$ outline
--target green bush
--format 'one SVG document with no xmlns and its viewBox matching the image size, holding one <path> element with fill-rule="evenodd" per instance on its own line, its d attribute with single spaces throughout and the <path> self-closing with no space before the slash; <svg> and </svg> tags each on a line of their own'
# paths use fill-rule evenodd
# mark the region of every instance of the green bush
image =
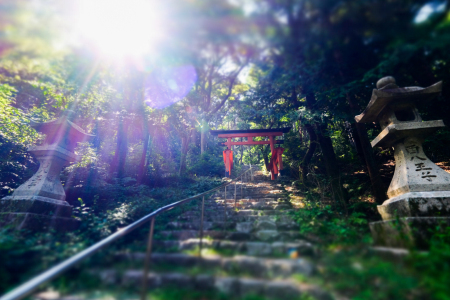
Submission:
<svg viewBox="0 0 450 300">
<path fill-rule="evenodd" d="M 350 206 L 348 215 L 339 209 L 329 206 L 322 206 L 313 200 L 306 200 L 304 208 L 296 211 L 294 217 L 300 226 L 300 232 L 308 239 L 312 240 L 321 250 L 321 257 L 318 263 L 321 283 L 352 299 L 358 300 L 369 299 L 432 299 L 443 300 L 450 299 L 450 287 L 448 283 L 450 279 L 450 227 L 442 228 L 430 228 L 431 241 L 429 252 L 414 251 L 400 263 L 386 260 L 374 254 L 369 249 L 372 241 L 367 222 L 373 218 L 373 205 L 369 204 L 359 203 Z"/>
<path fill-rule="evenodd" d="M 48 232 L 31 232 L 23 230 L 19 231 L 5 227 L 0 229 L 0 282 L 0 294 L 21 282 L 25 281 L 61 261 L 85 249 L 89 246 L 155 210 L 158 208 L 216 187 L 222 183 L 220 179 L 201 177 L 194 180 L 190 179 L 176 181 L 164 188 L 151 188 L 147 186 L 124 186 L 119 183 L 105 185 L 94 189 L 88 205 L 82 198 L 78 198 L 73 215 L 81 220 L 81 226 L 76 232 L 59 233 L 52 230 Z M 88 264 L 110 258 L 109 252 L 125 249 L 133 250 L 137 249 L 142 250 L 145 246 L 144 240 L 148 231 L 148 226 L 144 226 L 131 234 L 122 238 L 119 243 L 114 243 L 106 250 L 102 250 L 98 259 L 91 259 Z M 171 210 L 158 217 L 157 225 L 164 224 L 172 220 L 179 213 L 196 203 L 195 199 L 190 203 L 185 204 L 180 208 Z"/>
<path fill-rule="evenodd" d="M 300 233 L 307 237 L 313 237 L 314 241 L 318 240 L 322 241 L 322 246 L 329 247 L 335 245 L 353 245 L 363 243 L 370 243 L 371 241 L 367 218 L 362 212 L 355 210 L 347 216 L 344 211 L 334 209 L 329 205 L 321 207 L 319 203 L 310 201 L 305 201 L 305 207 L 294 212 L 294 218 L 300 226 Z"/>
<path fill-rule="evenodd" d="M 206 152 L 202 155 L 201 155 L 199 160 L 195 161 L 188 166 L 188 173 L 198 176 L 216 176 L 223 177 L 225 172 L 224 170 L 223 157 L 215 155 Z"/>
<path fill-rule="evenodd" d="M 450 278 L 450 227 L 446 227 L 441 233 L 435 233 L 431 239 L 430 248 L 428 252 L 414 252 L 409 259 L 409 263 L 413 266 L 418 275 L 420 273 L 420 287 L 428 291 L 434 297 L 431 299 L 442 300 L 450 299 L 450 284 L 449 286 Z"/>
</svg>

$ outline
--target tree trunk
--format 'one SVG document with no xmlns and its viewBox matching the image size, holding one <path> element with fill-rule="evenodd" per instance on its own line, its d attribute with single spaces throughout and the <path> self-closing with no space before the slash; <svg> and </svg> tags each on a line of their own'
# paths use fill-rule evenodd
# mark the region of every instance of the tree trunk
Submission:
<svg viewBox="0 0 450 300">
<path fill-rule="evenodd" d="M 341 183 L 341 177 L 338 164 L 332 143 L 331 139 L 326 133 L 327 127 L 326 123 L 315 123 L 317 138 L 322 151 L 322 156 L 324 161 L 327 174 L 330 180 L 333 196 L 334 200 L 338 203 L 341 203 L 346 209 L 346 205 L 348 202 L 347 194 Z M 308 109 L 314 109 L 316 102 L 315 96 L 310 90 L 306 94 L 306 101 Z"/>
<path fill-rule="evenodd" d="M 203 131 L 203 128 L 201 131 L 201 153 L 202 155 L 205 151 L 206 141 L 206 132 Z"/>
<path fill-rule="evenodd" d="M 309 170 L 309 165 L 314 153 L 315 153 L 317 146 L 317 136 L 312 125 L 310 124 L 306 124 L 305 127 L 308 133 L 310 138 L 310 142 L 309 147 L 300 165 L 301 173 L 301 179 L 303 184 L 307 186 L 307 177 Z"/>
<path fill-rule="evenodd" d="M 341 180 L 341 176 L 338 164 L 332 143 L 331 138 L 328 136 L 326 134 L 327 125 L 322 123 L 316 125 L 318 142 L 319 142 L 322 152 L 327 174 L 330 180 L 333 196 L 334 200 L 346 207 L 348 201 L 347 194 L 342 185 Z"/>
<path fill-rule="evenodd" d="M 270 171 L 269 161 L 268 154 L 266 150 L 268 146 L 263 146 L 262 153 L 264 161 L 265 166 L 267 171 Z"/>
<path fill-rule="evenodd" d="M 181 144 L 181 154 L 180 163 L 179 176 L 182 176 L 186 171 L 186 161 L 188 149 L 188 138 L 186 137 L 182 137 Z"/>
<path fill-rule="evenodd" d="M 368 138 L 366 129 L 364 124 L 355 123 L 355 127 L 364 157 L 371 182 L 372 187 L 372 191 L 374 195 L 376 202 L 380 204 L 386 199 L 385 188 L 383 184 L 379 175 L 378 168 L 373 155 L 373 151 Z M 358 115 L 360 110 L 354 102 L 351 96 L 347 92 L 346 96 L 352 115 L 354 116 Z M 341 77 L 343 84 L 349 80 L 349 74 L 344 74 L 343 68 L 339 67 L 339 73 Z M 335 59 L 338 65 L 338 66 L 342 65 L 341 53 L 336 49 L 335 55 Z"/>
<path fill-rule="evenodd" d="M 129 123 L 125 121 L 123 125 L 123 129 L 122 131 L 120 144 L 118 141 L 119 154 L 118 173 L 118 178 L 121 178 L 125 176 L 125 165 L 127 156 L 128 148 L 128 131 Z"/>
<path fill-rule="evenodd" d="M 364 124 L 355 123 L 355 126 L 357 130 L 367 167 L 372 186 L 372 191 L 375 198 L 376 203 L 381 204 L 388 198 L 386 194 L 387 190 L 382 181 L 380 176 L 378 167 L 375 160 L 370 142 L 368 138 L 367 131 Z"/>
<path fill-rule="evenodd" d="M 147 154 L 145 162 L 145 170 L 148 170 L 148 168 L 150 164 L 151 153 L 152 145 L 152 139 L 150 135 L 150 133 L 148 139 Z"/>
<path fill-rule="evenodd" d="M 125 173 L 125 164 L 127 155 L 128 145 L 127 137 L 128 129 L 128 123 L 121 117 L 118 123 L 117 140 L 117 144 L 115 154 L 111 165 L 110 172 L 112 177 L 114 172 L 117 172 L 117 178 L 122 178 Z"/>
<path fill-rule="evenodd" d="M 240 147 L 240 159 L 239 164 L 242 165 L 243 163 L 243 159 L 244 147 L 242 144 Z M 243 138 L 241 138 L 241 143 L 243 140 Z"/>
<path fill-rule="evenodd" d="M 347 127 L 347 131 L 349 131 L 349 140 L 350 138 L 350 133 L 351 135 L 351 139 L 354 141 L 350 142 L 354 144 L 352 145 L 355 149 L 360 160 L 363 165 L 367 164 L 366 163 L 362 147 L 362 143 L 361 143 L 359 135 L 357 131 L 355 123 L 351 123 L 347 122 L 351 125 Z"/>
<path fill-rule="evenodd" d="M 366 129 L 364 124 L 360 123 L 355 123 L 356 132 L 358 133 L 358 138 L 365 161 L 368 172 L 371 182 L 372 190 L 376 203 L 381 204 L 387 199 L 386 192 L 387 190 L 382 181 L 379 173 L 379 169 L 376 163 L 373 153 L 372 147 L 369 140 Z M 357 115 L 357 108 L 353 100 L 349 94 L 347 94 L 347 99 L 349 103 L 350 108 L 353 115 Z"/>
<path fill-rule="evenodd" d="M 100 152 L 100 148 L 101 142 L 99 121 L 97 120 L 96 119 L 93 132 L 94 136 L 93 141 L 93 146 L 95 149 L 97 154 L 98 153 Z"/>
<path fill-rule="evenodd" d="M 197 143 L 197 132 L 195 128 L 194 128 L 191 130 L 190 143 L 193 144 L 197 146 L 196 141 Z"/>
<path fill-rule="evenodd" d="M 300 145 L 303 145 L 303 139 L 304 141 L 303 134 L 303 128 L 302 128 L 300 120 L 296 123 L 298 123 L 298 130 L 300 142 Z"/>
<path fill-rule="evenodd" d="M 141 184 L 145 175 L 147 170 L 146 167 L 146 161 L 148 148 L 149 138 L 148 125 L 147 120 L 144 119 L 143 122 L 143 151 L 142 151 L 140 163 L 138 169 L 137 184 Z"/>
</svg>

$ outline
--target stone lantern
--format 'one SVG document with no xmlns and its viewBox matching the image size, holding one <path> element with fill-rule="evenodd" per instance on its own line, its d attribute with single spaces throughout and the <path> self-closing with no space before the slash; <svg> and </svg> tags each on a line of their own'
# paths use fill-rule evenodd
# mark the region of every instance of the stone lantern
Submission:
<svg viewBox="0 0 450 300">
<path fill-rule="evenodd" d="M 425 138 L 437 130 L 445 126 L 442 120 L 428 121 L 423 121 L 416 107 L 416 102 L 431 101 L 440 94 L 442 87 L 442 81 L 426 88 L 416 87 L 399 88 L 396 84 L 395 79 L 391 76 L 380 79 L 377 83 L 377 89 L 373 90 L 371 100 L 363 113 L 355 117 L 356 121 L 363 123 L 378 121 L 382 131 L 371 143 L 373 147 L 394 148 L 395 163 L 396 163 L 394 175 L 387 192 L 388 199 L 378 209 L 383 221 L 370 223 L 370 228 L 376 244 L 381 246 L 396 247 L 408 247 L 415 246 L 421 248 L 427 248 L 430 229 L 438 227 L 442 224 L 450 224 L 450 175 L 428 159 L 423 150 L 422 143 Z"/>
<path fill-rule="evenodd" d="M 45 140 L 41 145 L 30 147 L 27 151 L 35 156 L 40 163 L 38 171 L 27 181 L 16 189 L 11 196 L 7 196 L 0 200 L 0 225 L 13 224 L 16 228 L 41 229 L 51 227 L 64 230 L 69 230 L 77 227 L 78 221 L 72 217 L 72 207 L 65 201 L 66 195 L 60 180 L 60 174 L 63 168 L 78 159 L 74 151 L 78 142 L 85 141 L 92 135 L 87 134 L 78 126 L 71 121 L 71 111 L 66 111 L 61 117 L 53 121 L 42 123 L 31 123 L 31 127 L 46 135 Z"/>
</svg>

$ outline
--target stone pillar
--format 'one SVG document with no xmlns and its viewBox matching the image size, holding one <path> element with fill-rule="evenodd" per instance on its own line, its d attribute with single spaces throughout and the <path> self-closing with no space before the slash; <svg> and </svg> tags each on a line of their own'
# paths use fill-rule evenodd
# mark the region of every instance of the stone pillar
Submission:
<svg viewBox="0 0 450 300">
<path fill-rule="evenodd" d="M 396 165 L 394 175 L 387 192 L 389 198 L 377 208 L 383 220 L 369 224 L 376 245 L 382 246 L 408 248 L 415 247 L 427 249 L 431 229 L 446 227 L 450 222 L 450 175 L 430 161 L 423 151 L 422 144 L 424 138 L 439 129 L 444 127 L 443 120 L 423 121 L 415 105 L 416 101 L 431 101 L 441 92 L 442 86 L 441 82 L 427 88 L 414 87 L 398 88 L 393 77 L 385 77 L 378 82 L 368 106 L 362 114 L 355 117 L 356 121 L 361 123 L 379 121 L 382 131 L 371 143 L 373 147 L 393 147 Z"/>
<path fill-rule="evenodd" d="M 87 139 L 90 135 L 86 134 L 82 129 L 69 120 L 70 112 L 66 112 L 63 116 L 56 120 L 44 123 L 32 123 L 31 126 L 46 135 L 44 143 L 38 146 L 31 147 L 27 150 L 36 157 L 40 164 L 38 171 L 28 180 L 16 189 L 13 194 L 0 200 L 0 226 L 8 225 L 12 225 L 19 229 L 25 228 L 35 230 L 41 230 L 50 228 L 55 228 L 59 230 L 70 230 L 75 229 L 78 225 L 78 221 L 72 217 L 72 207 L 65 201 L 66 195 L 60 180 L 60 172 L 66 166 L 78 158 L 73 151 L 77 143 Z"/>
</svg>

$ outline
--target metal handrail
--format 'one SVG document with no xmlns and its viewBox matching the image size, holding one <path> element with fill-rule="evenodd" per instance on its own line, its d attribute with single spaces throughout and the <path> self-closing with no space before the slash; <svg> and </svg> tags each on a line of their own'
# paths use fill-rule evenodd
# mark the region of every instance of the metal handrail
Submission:
<svg viewBox="0 0 450 300">
<path fill-rule="evenodd" d="M 160 208 L 149 214 L 143 217 L 137 221 L 119 230 L 115 233 L 98 242 L 86 249 L 53 267 L 39 275 L 24 283 L 2 296 L 0 300 L 15 300 L 22 299 L 29 295 L 38 289 L 40 285 L 48 282 L 83 260 L 90 256 L 107 245 L 128 234 L 141 226 L 145 223 L 152 220 L 151 225 L 149 239 L 149 244 L 147 248 L 147 252 L 149 255 L 151 248 L 151 241 L 153 233 L 154 218 L 161 213 L 172 209 L 182 204 L 203 196 L 202 209 L 202 220 L 203 216 L 204 196 L 227 186 L 241 178 L 242 182 L 243 175 L 252 170 L 252 166 L 250 165 L 249 169 L 243 172 L 231 180 L 217 187 L 202 193 L 196 195 L 173 203 Z M 144 292 L 146 283 L 145 274 L 148 273 L 148 259 L 146 262 L 144 277 Z M 225 206 L 227 204 L 225 200 Z"/>
</svg>

